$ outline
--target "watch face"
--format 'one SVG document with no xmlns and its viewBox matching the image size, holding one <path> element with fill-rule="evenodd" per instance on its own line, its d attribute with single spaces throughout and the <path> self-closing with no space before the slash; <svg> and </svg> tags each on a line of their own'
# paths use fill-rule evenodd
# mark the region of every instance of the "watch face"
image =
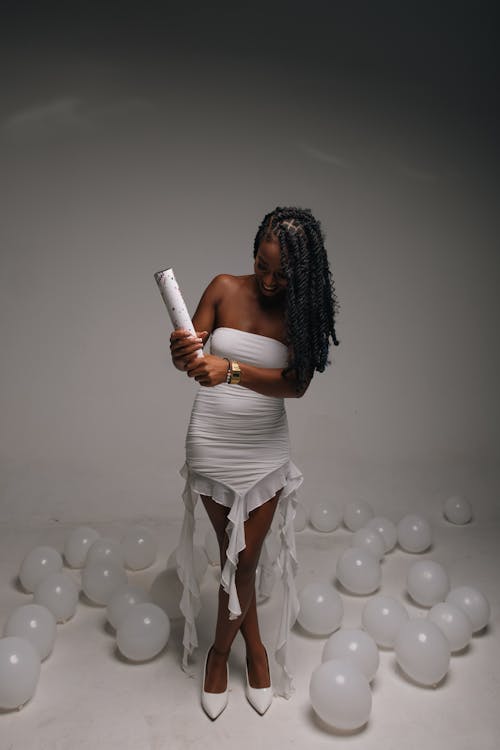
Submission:
<svg viewBox="0 0 500 750">
<path fill-rule="evenodd" d="M 240 381 L 241 373 L 240 368 L 238 362 L 232 360 L 231 365 L 231 374 L 230 383 L 234 384 L 232 383 L 238 384 Z"/>
</svg>

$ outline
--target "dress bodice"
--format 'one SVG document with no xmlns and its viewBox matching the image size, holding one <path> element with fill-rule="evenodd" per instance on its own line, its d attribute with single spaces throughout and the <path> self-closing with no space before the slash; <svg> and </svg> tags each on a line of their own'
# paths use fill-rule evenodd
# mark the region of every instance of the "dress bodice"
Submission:
<svg viewBox="0 0 500 750">
<path fill-rule="evenodd" d="M 213 355 L 234 359 L 238 359 L 251 365 L 270 368 L 286 368 L 288 357 L 288 351 L 286 345 L 276 339 L 259 334 L 228 327 L 219 327 L 212 332 L 210 350 Z"/>
</svg>

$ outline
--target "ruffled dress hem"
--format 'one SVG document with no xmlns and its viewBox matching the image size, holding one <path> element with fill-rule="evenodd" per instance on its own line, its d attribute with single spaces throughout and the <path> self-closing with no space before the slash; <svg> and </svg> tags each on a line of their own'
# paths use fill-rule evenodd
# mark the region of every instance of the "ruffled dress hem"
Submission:
<svg viewBox="0 0 500 750">
<path fill-rule="evenodd" d="M 226 531 L 229 539 L 224 566 L 221 573 L 221 584 L 228 597 L 229 620 L 242 615 L 235 580 L 239 553 L 245 548 L 244 524 L 251 512 L 282 490 L 276 511 L 279 540 L 279 545 L 273 544 L 275 526 L 274 521 L 264 542 L 259 563 L 261 569 L 257 593 L 258 601 L 269 596 L 276 569 L 281 576 L 284 590 L 284 600 L 275 649 L 275 659 L 280 669 L 280 681 L 274 688 L 275 694 L 288 698 L 294 691 L 292 674 L 289 663 L 288 636 L 298 614 L 299 606 L 295 583 L 295 577 L 298 565 L 295 544 L 294 521 L 297 503 L 296 490 L 302 484 L 303 475 L 289 459 L 285 464 L 269 472 L 245 492 L 240 492 L 218 481 L 196 473 L 185 463 L 179 473 L 186 480 L 183 496 L 185 511 L 180 541 L 177 550 L 177 573 L 183 587 L 180 608 L 185 619 L 182 667 L 189 675 L 188 659 L 198 644 L 195 621 L 201 606 L 199 586 L 194 573 L 193 543 L 195 524 L 194 511 L 200 495 L 205 495 L 230 509 Z"/>
</svg>

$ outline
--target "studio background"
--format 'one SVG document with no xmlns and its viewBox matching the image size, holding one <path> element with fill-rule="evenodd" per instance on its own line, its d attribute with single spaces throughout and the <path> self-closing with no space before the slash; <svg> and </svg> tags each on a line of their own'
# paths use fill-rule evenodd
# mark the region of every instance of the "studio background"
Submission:
<svg viewBox="0 0 500 750">
<path fill-rule="evenodd" d="M 170 322 L 153 273 L 172 265 L 191 312 L 216 273 L 251 274 L 253 238 L 264 215 L 277 206 L 309 207 L 322 223 L 340 306 L 332 365 L 315 377 L 303 399 L 287 399 L 293 461 L 305 474 L 299 497 L 308 510 L 316 499 L 329 499 L 341 508 L 348 499 L 365 498 L 377 513 L 398 522 L 406 513 L 422 513 L 431 523 L 435 543 L 424 553 L 447 569 L 452 586 L 477 586 L 491 602 L 491 621 L 461 654 L 452 656 L 450 670 L 436 690 L 417 687 L 397 667 L 393 651 L 380 649 L 380 667 L 371 689 L 374 704 L 368 724 L 351 736 L 327 727 L 315 716 L 309 697 L 310 674 L 321 661 L 323 642 L 294 627 L 290 635 L 298 691 L 290 701 L 275 699 L 264 719 L 249 707 L 244 695 L 245 656 L 239 636 L 231 650 L 231 703 L 214 725 L 203 713 L 199 699 L 203 658 L 215 628 L 219 568 L 211 567 L 203 580 L 199 652 L 193 657 L 194 681 L 180 671 L 182 620 L 173 618 L 170 640 L 158 658 L 134 666 L 119 656 L 103 610 L 80 598 L 74 618 L 59 626 L 54 651 L 42 666 L 36 694 L 20 711 L 0 712 L 0 747 L 12 750 L 182 750 L 254 749 L 256 745 L 326 748 L 340 740 L 360 749 L 497 750 L 498 738 L 500 469 L 499 224 L 498 13 L 494 2 L 274 2 L 176 4 L 168 2 L 17 2 L 0 7 L 0 633 L 13 609 L 29 600 L 17 581 L 22 559 L 34 547 L 45 543 L 62 551 L 69 529 L 82 522 L 117 540 L 137 520 L 152 529 L 159 544 L 156 565 L 129 578 L 148 589 L 178 542 L 183 513 L 181 476 L 185 434 L 197 385 L 172 366 L 169 352 Z M 353 537 L 345 527 L 323 534 L 310 526 L 296 535 L 299 564 L 297 588 L 319 579 L 336 585 L 336 561 Z M 427 616 L 406 594 L 406 574 L 416 557 L 397 547 L 384 559 L 382 592 L 400 599 L 413 617 Z M 264 642 L 272 649 L 282 603 L 280 587 L 258 608 Z M 459 527 L 443 518 L 442 502 L 453 493 L 466 496 L 474 509 L 472 522 Z M 345 627 L 359 627 L 366 598 L 342 593 Z M 197 507 L 196 544 L 210 527 L 202 507 Z"/>
<path fill-rule="evenodd" d="M 0 137 L 1 181 L 1 519 L 25 521 L 181 516 L 179 469 L 183 461 L 184 435 L 196 386 L 173 368 L 168 355 L 170 324 L 152 273 L 172 265 L 192 313 L 206 284 L 218 273 L 252 273 L 252 239 L 264 214 L 278 205 L 310 207 L 322 223 L 341 308 L 337 326 L 341 345 L 332 351 L 332 365 L 316 377 L 303 400 L 287 400 L 294 458 L 306 475 L 302 498 L 307 504 L 319 495 L 342 499 L 354 494 L 404 505 L 409 494 L 463 490 L 468 477 L 495 470 L 500 450 L 499 378 L 498 144 L 494 137 L 497 110 L 493 84 L 496 63 L 485 18 L 469 10 L 450 16 L 443 7 L 415 17 L 392 8 L 364 7 L 362 23 L 356 11 L 314 2 L 306 16 L 297 4 L 278 3 L 237 10 L 226 4 L 168 12 L 152 3 L 139 16 L 133 4 L 75 4 L 52 12 L 35 5 L 11 7 L 10 27 L 4 27 Z"/>
</svg>

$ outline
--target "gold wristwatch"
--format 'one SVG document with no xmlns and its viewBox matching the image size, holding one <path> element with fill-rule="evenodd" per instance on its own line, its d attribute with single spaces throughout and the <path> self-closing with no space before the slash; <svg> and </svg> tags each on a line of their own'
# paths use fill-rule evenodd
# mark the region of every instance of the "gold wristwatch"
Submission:
<svg viewBox="0 0 500 750">
<path fill-rule="evenodd" d="M 226 379 L 226 383 L 231 384 L 239 384 L 241 379 L 241 371 L 240 366 L 238 362 L 234 360 L 229 360 L 229 365 Z"/>
</svg>

